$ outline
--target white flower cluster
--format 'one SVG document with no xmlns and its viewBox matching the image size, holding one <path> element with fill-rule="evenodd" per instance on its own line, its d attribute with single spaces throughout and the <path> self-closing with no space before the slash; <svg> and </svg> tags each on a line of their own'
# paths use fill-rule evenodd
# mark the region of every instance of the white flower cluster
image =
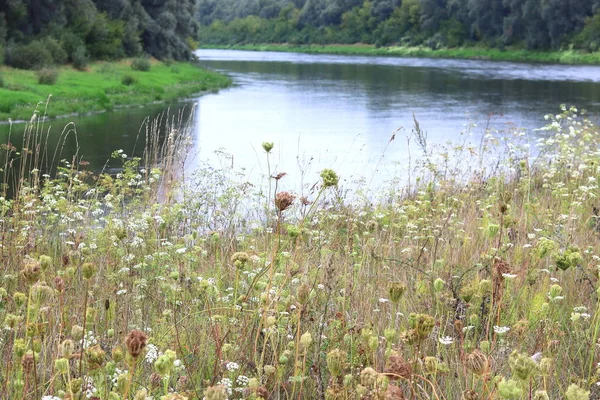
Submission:
<svg viewBox="0 0 600 400">
<path fill-rule="evenodd" d="M 238 364 L 234 362 L 228 362 L 226 365 L 226 369 L 231 372 L 233 372 L 239 369 L 240 368 L 239 364 Z"/>
<path fill-rule="evenodd" d="M 227 392 L 229 396 L 231 396 L 233 392 L 232 388 L 233 384 L 233 382 L 228 378 L 223 378 L 216 384 L 223 386 Z"/>
<path fill-rule="evenodd" d="M 97 344 L 98 342 L 94 335 L 92 331 L 88 331 L 84 338 L 83 343 L 83 348 L 86 349 Z"/>
<path fill-rule="evenodd" d="M 157 347 L 153 344 L 152 345 L 151 343 L 147 345 L 147 351 L 145 357 L 145 361 L 151 364 L 155 362 L 162 353 L 159 352 Z"/>
</svg>

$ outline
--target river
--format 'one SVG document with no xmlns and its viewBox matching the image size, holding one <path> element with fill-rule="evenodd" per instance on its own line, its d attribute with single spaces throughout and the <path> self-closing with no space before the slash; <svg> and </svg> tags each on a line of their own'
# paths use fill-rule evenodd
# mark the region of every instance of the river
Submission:
<svg viewBox="0 0 600 400">
<path fill-rule="evenodd" d="M 406 137 L 412 130 L 414 113 L 431 145 L 459 139 L 468 133 L 476 143 L 487 127 L 494 130 L 522 129 L 528 131 L 543 126 L 545 113 L 557 113 L 561 102 L 588 109 L 594 116 L 600 109 L 600 67 L 589 66 L 539 65 L 502 62 L 384 57 L 340 56 L 218 50 L 198 50 L 197 54 L 204 66 L 230 75 L 235 82 L 231 88 L 193 100 L 171 105 L 173 111 L 196 104 L 193 132 L 195 141 L 187 169 L 193 170 L 205 162 L 244 170 L 251 180 L 268 171 L 261 143 L 267 141 L 275 143 L 271 158 L 271 171 L 288 173 L 283 184 L 293 188 L 315 181 L 318 171 L 330 167 L 336 170 L 346 182 L 364 178 L 381 182 L 404 173 L 409 155 Z M 113 150 L 133 151 L 140 126 L 146 117 L 157 115 L 168 106 L 163 104 L 144 108 L 118 110 L 98 115 L 56 120 L 48 124 L 57 136 L 69 120 L 75 121 L 80 136 L 81 155 L 97 169 L 103 166 Z M 13 125 L 13 142 L 17 143 L 22 125 Z M 73 140 L 64 146 L 65 159 L 74 146 Z M 223 148 L 230 156 L 219 156 L 220 165 L 214 151 Z M 6 125 L 0 127 L 0 138 L 5 138 L 7 129 Z M 412 152 L 418 152 L 413 139 Z"/>
</svg>

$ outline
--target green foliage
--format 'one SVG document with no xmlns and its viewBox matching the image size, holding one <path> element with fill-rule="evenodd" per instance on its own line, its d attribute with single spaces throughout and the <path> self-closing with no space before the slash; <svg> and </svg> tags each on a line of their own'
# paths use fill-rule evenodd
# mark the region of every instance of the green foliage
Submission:
<svg viewBox="0 0 600 400">
<path fill-rule="evenodd" d="M 110 60 L 137 56 L 145 52 L 158 59 L 169 58 L 176 60 L 186 60 L 192 57 L 191 49 L 195 49 L 198 25 L 194 17 L 196 13 L 196 0 L 168 1 L 157 2 L 153 1 L 123 0 L 106 1 L 94 0 L 70 0 L 66 2 L 55 0 L 0 0 L 0 60 L 6 54 L 6 64 L 25 69 L 37 69 L 50 65 L 71 62 L 76 69 L 85 69 L 90 60 Z"/>
<path fill-rule="evenodd" d="M 242 5 L 232 0 L 201 0 L 199 16 L 202 25 L 199 36 L 201 44 L 288 43 L 297 45 L 306 44 L 343 44 L 362 43 L 383 46 L 392 44 L 405 45 L 425 45 L 433 49 L 450 48 L 479 43 L 501 49 L 508 45 L 537 49 L 557 49 L 572 44 L 579 48 L 591 51 L 600 47 L 600 17 L 593 18 L 594 12 L 600 4 L 598 0 L 574 0 L 570 3 L 562 0 L 463 0 L 404 0 L 400 1 L 382 0 L 313 0 L 299 1 L 275 0 L 251 1 Z"/>
<path fill-rule="evenodd" d="M 6 64 L 21 69 L 39 69 L 54 64 L 54 60 L 52 54 L 44 45 L 41 41 L 35 40 L 26 45 L 11 44 L 7 46 L 6 55 Z"/>
<path fill-rule="evenodd" d="M 132 75 L 126 74 L 128 75 L 123 75 L 122 80 L 121 78 L 121 83 L 126 86 L 130 86 L 136 83 L 136 79 Z"/>
<path fill-rule="evenodd" d="M 72 63 L 74 68 L 81 71 L 86 69 L 89 63 L 89 57 L 86 50 L 85 46 L 82 45 L 75 48 L 71 56 Z"/>
<path fill-rule="evenodd" d="M 131 69 L 137 71 L 148 72 L 151 68 L 151 63 L 149 59 L 147 58 L 137 58 L 132 61 L 131 65 Z"/>
<path fill-rule="evenodd" d="M 44 85 L 54 85 L 56 82 L 59 76 L 59 72 L 57 69 L 49 68 L 43 68 L 37 72 L 38 82 L 39 84 Z"/>
</svg>

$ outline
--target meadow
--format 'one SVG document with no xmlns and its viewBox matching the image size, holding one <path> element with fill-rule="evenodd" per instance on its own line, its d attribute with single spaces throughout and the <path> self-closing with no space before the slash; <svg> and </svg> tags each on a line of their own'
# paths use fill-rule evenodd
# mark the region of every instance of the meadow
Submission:
<svg viewBox="0 0 600 400">
<path fill-rule="evenodd" d="M 308 45 L 278 44 L 268 44 L 213 45 L 203 44 L 199 47 L 207 49 L 224 49 L 258 51 L 270 51 L 318 54 L 351 55 L 380 56 L 391 56 L 425 58 L 469 59 L 537 63 L 595 65 L 600 64 L 600 54 L 596 52 L 591 53 L 574 50 L 550 51 L 538 51 L 508 48 L 504 49 L 490 48 L 482 46 L 477 46 L 433 49 L 426 46 L 385 46 L 379 47 L 368 44 L 358 44 L 346 45 L 342 44 Z"/>
<path fill-rule="evenodd" d="M 45 172 L 44 128 L 34 116 L 22 143 L 2 146 L 5 194 L 10 186 L 16 195 L 0 197 L 1 272 L 0 281 L 0 358 L 0 399 L 219 399 L 557 399 L 580 400 L 597 398 L 600 389 L 599 236 L 600 129 L 575 107 L 564 107 L 537 132 L 486 132 L 480 142 L 432 148 L 417 121 L 410 135 L 415 155 L 400 186 L 392 178 L 387 190 L 348 192 L 333 169 L 324 169 L 299 195 L 286 189 L 286 176 L 302 172 L 267 170 L 262 187 L 250 185 L 238 171 L 206 165 L 190 176 L 183 169 L 190 133 L 183 121 L 175 121 L 165 142 L 150 134 L 145 156 L 135 159 L 116 149 L 110 163 L 121 172 L 92 174 L 77 156 Z M 262 156 L 268 164 L 278 143 L 262 143 Z"/>
<path fill-rule="evenodd" d="M 229 78 L 214 72 L 203 69 L 192 63 L 186 62 L 164 62 L 134 59 L 109 62 L 93 62 L 84 70 L 76 70 L 69 66 L 55 67 L 46 70 L 36 71 L 23 70 L 0 66 L 0 120 L 28 120 L 31 116 L 31 110 L 38 104 L 45 105 L 52 96 L 52 107 L 45 108 L 45 115 L 49 117 L 64 116 L 74 114 L 86 114 L 111 110 L 117 107 L 138 106 L 158 102 L 166 102 L 188 97 L 204 91 L 211 91 L 228 86 L 230 82 Z"/>
</svg>

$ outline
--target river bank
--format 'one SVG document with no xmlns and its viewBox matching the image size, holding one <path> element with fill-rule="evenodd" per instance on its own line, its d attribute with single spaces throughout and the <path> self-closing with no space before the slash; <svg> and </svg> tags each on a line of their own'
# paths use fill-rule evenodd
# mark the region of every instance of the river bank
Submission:
<svg viewBox="0 0 600 400">
<path fill-rule="evenodd" d="M 13 120 L 27 120 L 31 117 L 33 109 L 39 104 L 38 108 L 41 114 L 51 118 L 76 114 L 85 114 L 106 111 L 121 107 L 145 105 L 157 102 L 166 102 L 188 97 L 199 92 L 212 91 L 229 86 L 231 82 L 229 78 L 221 74 L 207 70 L 189 62 L 179 62 L 165 63 L 153 60 L 148 71 L 132 70 L 130 59 L 112 62 L 94 62 L 84 71 L 75 70 L 68 66 L 57 68 L 56 82 L 50 85 L 40 83 L 39 72 L 4 67 L 0 67 L 0 121 Z M 51 107 L 44 106 L 51 95 Z"/>
<path fill-rule="evenodd" d="M 316 54 L 351 55 L 412 57 L 421 58 L 434 58 L 467 59 L 498 61 L 527 62 L 536 63 L 581 65 L 600 65 L 600 53 L 586 53 L 575 51 L 533 51 L 518 49 L 507 49 L 503 50 L 475 47 L 447 48 L 434 50 L 427 47 L 403 47 L 399 46 L 381 47 L 365 44 L 344 45 L 340 44 L 316 45 L 266 44 L 246 44 L 242 45 L 200 45 L 204 49 L 222 49 L 256 51 L 268 51 Z"/>
</svg>

